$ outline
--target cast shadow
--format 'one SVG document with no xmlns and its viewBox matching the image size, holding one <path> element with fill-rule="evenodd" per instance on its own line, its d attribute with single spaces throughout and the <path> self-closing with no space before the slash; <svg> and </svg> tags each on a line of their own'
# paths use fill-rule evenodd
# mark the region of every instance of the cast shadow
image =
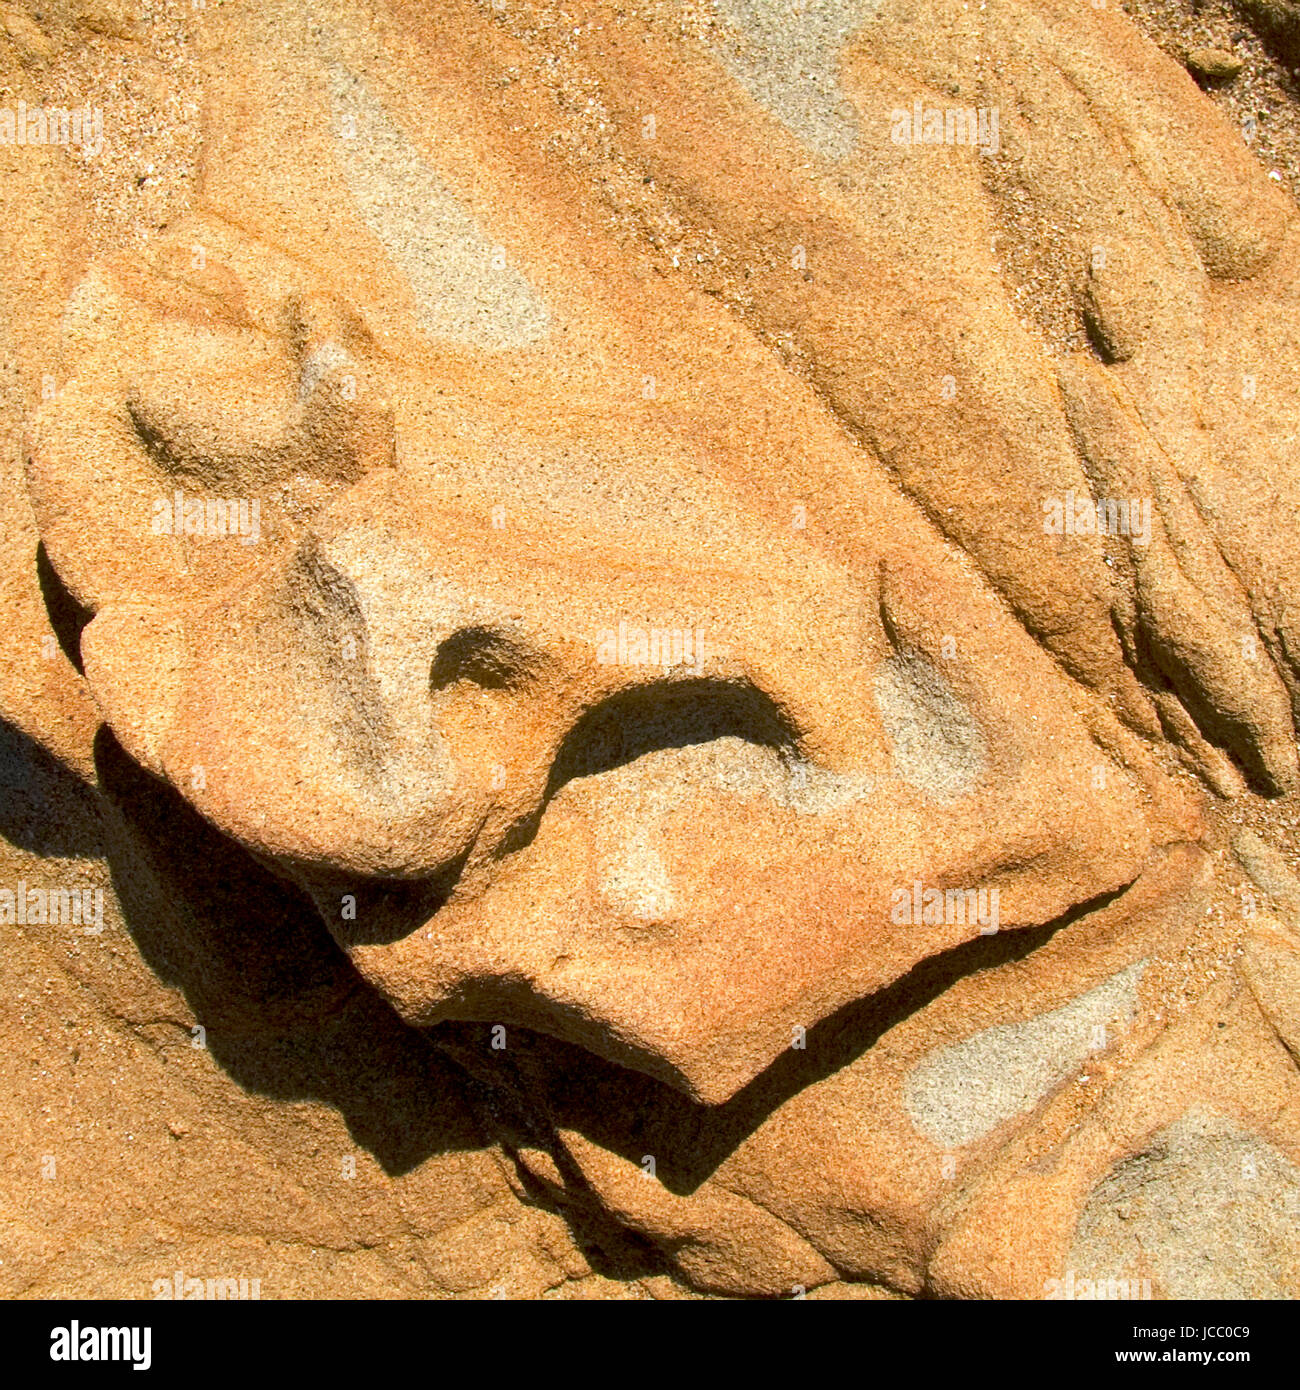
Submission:
<svg viewBox="0 0 1300 1390">
<path fill-rule="evenodd" d="M 106 729 L 99 730 L 94 751 L 100 789 L 116 823 L 105 852 L 125 925 L 146 963 L 162 981 L 179 989 L 206 1032 L 206 1045 L 217 1063 L 244 1089 L 279 1100 L 318 1099 L 340 1111 L 352 1136 L 391 1175 L 404 1174 L 435 1154 L 483 1148 L 485 1140 L 461 1097 L 459 1080 L 423 1033 L 406 1025 L 360 978 L 327 931 L 307 898 L 207 823 L 178 793 L 134 763 Z"/>
<path fill-rule="evenodd" d="M 93 790 L 30 737 L 10 723 L 0 719 L 0 835 L 20 850 L 46 858 L 94 858 L 103 856 L 106 842 L 101 805 Z"/>
<path fill-rule="evenodd" d="M 510 1089 L 528 1102 L 534 1128 L 542 1114 L 551 1136 L 568 1129 L 635 1164 L 653 1152 L 658 1180 L 677 1196 L 690 1196 L 750 1136 L 792 1097 L 854 1063 L 886 1033 L 968 976 L 1026 958 L 1072 922 L 1108 906 L 1122 894 L 1122 888 L 1080 904 L 1046 924 L 976 938 L 918 963 L 891 986 L 848 1004 L 807 1030 L 803 1049 L 789 1048 L 724 1104 L 710 1106 L 696 1101 L 665 1083 L 593 1055 L 575 1045 L 519 1028 L 510 1029 L 509 1070 L 518 1078 Z M 445 1025 L 431 1031 L 485 1085 L 492 1067 L 503 1068 L 505 1052 L 492 1053 L 484 1025 Z M 520 1142 L 538 1142 L 523 1131 Z M 495 1056 L 502 1062 L 478 1061 Z"/>
<path fill-rule="evenodd" d="M 206 1031 L 207 1049 L 241 1088 L 280 1100 L 316 1099 L 339 1110 L 356 1144 L 370 1152 L 388 1175 L 401 1175 L 440 1153 L 480 1150 L 499 1136 L 502 1096 L 486 1092 L 430 1032 L 411 1027 L 361 978 L 325 928 L 308 897 L 204 821 L 181 796 L 130 759 L 105 728 L 94 745 L 100 787 L 121 828 L 109 841 L 107 858 L 125 924 L 146 963 L 162 980 L 179 988 Z M 610 1277 L 630 1279 L 664 1270 L 662 1256 L 597 1212 L 564 1210 L 593 1270 Z M 556 1209 L 555 1197 L 520 1175 L 534 1203 Z"/>
</svg>

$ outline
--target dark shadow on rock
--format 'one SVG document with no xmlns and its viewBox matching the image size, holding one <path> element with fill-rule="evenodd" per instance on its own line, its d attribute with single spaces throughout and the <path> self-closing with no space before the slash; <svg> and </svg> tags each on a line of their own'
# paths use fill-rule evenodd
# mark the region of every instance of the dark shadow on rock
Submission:
<svg viewBox="0 0 1300 1390">
<path fill-rule="evenodd" d="M 22 731 L 0 719 L 0 835 L 19 849 L 48 858 L 101 857 L 105 852 L 105 832 L 101 817 L 101 804 L 93 789 Z"/>
<path fill-rule="evenodd" d="M 483 1148 L 484 1138 L 464 1102 L 460 1077 L 420 1031 L 410 1028 L 358 976 L 305 897 L 212 827 L 176 792 L 133 762 L 105 729 L 95 745 L 96 767 L 113 825 L 106 855 L 125 924 L 149 967 L 165 982 L 180 989 L 205 1032 L 211 1055 L 242 1088 L 280 1100 L 317 1099 L 340 1110 L 356 1143 L 370 1151 L 389 1175 L 402 1174 L 437 1153 Z"/>
<path fill-rule="evenodd" d="M 649 1238 L 620 1223 L 593 1192 L 556 1131 L 556 1114 L 546 1100 L 550 1073 L 539 1078 L 537 1072 L 556 1063 L 552 1046 L 573 1054 L 579 1068 L 589 1059 L 598 1069 L 612 1066 L 544 1036 L 510 1028 L 508 1048 L 493 1048 L 490 1025 L 448 1024 L 429 1030 L 441 1049 L 454 1059 L 464 1075 L 467 1096 L 507 1156 L 515 1163 L 518 1183 L 535 1204 L 561 1212 L 595 1272 L 613 1278 L 632 1279 L 673 1272 L 671 1263 Z M 562 1185 L 537 1177 L 519 1157 L 527 1149 L 543 1151 L 554 1160 Z M 618 1093 L 623 1078 L 630 1078 L 628 1097 L 638 1099 L 637 1082 L 644 1079 L 613 1066 L 609 1074 L 617 1116 L 628 1110 Z"/>
<path fill-rule="evenodd" d="M 408 1026 L 355 971 L 304 895 L 211 826 L 179 794 L 131 760 L 106 728 L 99 730 L 94 750 L 99 789 L 87 786 L 27 736 L 0 720 L 0 834 L 19 848 L 41 855 L 98 858 L 106 862 L 125 926 L 146 964 L 162 981 L 180 990 L 206 1034 L 205 1043 L 215 1062 L 244 1090 L 282 1101 L 315 1100 L 338 1110 L 356 1144 L 371 1153 L 389 1176 L 401 1176 L 437 1154 L 480 1151 L 491 1140 L 507 1139 L 499 1101 L 425 1032 Z M 612 1278 L 633 1279 L 665 1269 L 662 1257 L 600 1213 L 572 1212 L 520 1172 L 525 1201 L 565 1212 L 594 1271 Z"/>
<path fill-rule="evenodd" d="M 390 944 L 404 938 L 425 925 L 443 908 L 457 885 L 473 846 L 472 841 L 460 855 L 440 871 L 423 878 L 411 880 L 368 878 L 340 875 L 332 879 L 313 866 L 312 874 L 318 903 L 332 902 L 337 917 L 337 906 L 344 894 L 354 898 L 356 917 L 350 922 L 337 921 L 335 929 L 342 944 L 347 947 L 375 944 Z"/>
<path fill-rule="evenodd" d="M 888 988 L 846 1005 L 807 1031 L 805 1049 L 788 1049 L 755 1079 L 723 1105 L 707 1106 L 659 1081 L 593 1056 L 577 1046 L 519 1028 L 510 1028 L 508 1048 L 492 1053 L 487 1026 L 443 1024 L 431 1031 L 462 1057 L 476 1055 L 484 1059 L 477 1072 L 482 1079 L 496 1067 L 504 1089 L 515 1092 L 517 1105 L 532 1111 L 532 1127 L 553 1137 L 566 1128 L 638 1165 L 647 1152 L 656 1155 L 657 1177 L 672 1193 L 689 1195 L 705 1182 L 728 1156 L 790 1098 L 854 1062 L 888 1031 L 972 974 L 1025 958 L 1069 924 L 1116 901 L 1123 889 L 1083 903 L 1049 923 L 977 938 L 922 961 Z"/>
<path fill-rule="evenodd" d="M 971 974 L 1027 957 L 1071 922 L 1120 896 L 1108 893 L 1047 924 L 975 939 L 918 964 L 892 986 L 844 1007 L 808 1031 L 805 1049 L 787 1051 L 725 1105 L 707 1107 L 664 1084 L 547 1036 L 512 1027 L 505 1051 L 493 1050 L 487 1025 L 447 1024 L 423 1031 L 410 1027 L 359 977 L 307 898 L 202 819 L 181 796 L 133 762 L 105 729 L 95 742 L 96 765 L 105 799 L 106 855 L 127 928 L 155 974 L 182 991 L 201 1024 L 214 1059 L 243 1088 L 280 1100 L 316 1099 L 339 1109 L 353 1137 L 392 1175 L 405 1173 L 436 1153 L 483 1148 L 485 1131 L 511 1149 L 537 1146 L 554 1156 L 566 1184 L 563 1193 L 520 1179 L 533 1201 L 562 1209 L 598 1271 L 625 1278 L 663 1270 L 663 1256 L 619 1229 L 589 1190 L 558 1135 L 570 1129 L 633 1163 L 654 1152 L 662 1184 L 678 1195 L 692 1194 L 785 1101 L 854 1062 L 892 1028 Z"/>
<path fill-rule="evenodd" d="M 66 587 L 50 561 L 43 542 L 37 547 L 36 560 L 38 582 L 51 627 L 66 657 L 80 674 L 85 675 L 79 646 L 82 632 L 93 616 L 90 611 L 82 606 Z"/>
<path fill-rule="evenodd" d="M 1234 0 L 1234 7 L 1249 24 L 1276 62 L 1293 73 L 1300 69 L 1300 6 L 1293 0 Z"/>
<path fill-rule="evenodd" d="M 583 713 L 564 738 L 554 760 L 544 792 L 536 808 L 509 827 L 495 856 L 502 859 L 527 847 L 537 836 L 546 807 L 570 780 L 597 775 L 628 764 L 653 751 L 684 748 L 731 736 L 774 750 L 786 758 L 798 754 L 799 734 L 773 699 L 747 681 L 696 677 L 657 680 L 611 695 Z"/>
</svg>

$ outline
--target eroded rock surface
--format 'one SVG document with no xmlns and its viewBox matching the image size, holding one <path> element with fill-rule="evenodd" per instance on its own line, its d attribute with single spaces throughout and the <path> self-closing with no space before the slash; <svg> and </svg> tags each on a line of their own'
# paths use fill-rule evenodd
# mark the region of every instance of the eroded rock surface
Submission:
<svg viewBox="0 0 1300 1390">
<path fill-rule="evenodd" d="M 1293 201 L 1185 71 L 1114 10 L 1058 4 L 736 0 L 554 8 L 515 1 L 276 0 L 259 7 L 6 6 L 0 60 L 24 141 L 0 145 L 0 197 L 14 246 L 3 297 L 7 657 L 0 692 L 11 1146 L 3 1194 L 17 1233 L 0 1269 L 7 1293 L 151 1296 L 174 1275 L 259 1278 L 263 1296 L 1055 1296 L 1063 1280 L 1150 1285 L 1156 1297 L 1297 1296 L 1300 602 L 1294 595 L 1300 226 Z M 48 106 L 94 106 L 59 145 Z"/>
</svg>

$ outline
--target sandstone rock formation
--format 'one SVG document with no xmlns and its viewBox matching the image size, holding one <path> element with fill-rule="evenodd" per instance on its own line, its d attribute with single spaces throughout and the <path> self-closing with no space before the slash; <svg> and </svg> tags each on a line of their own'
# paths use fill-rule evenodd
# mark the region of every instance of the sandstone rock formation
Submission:
<svg viewBox="0 0 1300 1390">
<path fill-rule="evenodd" d="M 1296 592 L 1300 222 L 1293 199 L 1185 70 L 1114 8 L 1005 0 L 655 0 L 640 6 L 507 0 L 272 0 L 259 6 L 3 5 L 0 59 L 15 139 L 3 145 L 5 660 L 0 687 L 0 928 L 5 940 L 5 1294 L 158 1297 L 200 1279 L 257 1278 L 261 1296 L 833 1297 L 1288 1296 L 1300 1295 L 1300 596 Z"/>
</svg>

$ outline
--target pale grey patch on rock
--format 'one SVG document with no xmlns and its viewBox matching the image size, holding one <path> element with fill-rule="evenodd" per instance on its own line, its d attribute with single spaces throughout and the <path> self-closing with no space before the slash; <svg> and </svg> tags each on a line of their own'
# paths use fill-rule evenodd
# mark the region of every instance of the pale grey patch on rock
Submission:
<svg viewBox="0 0 1300 1390">
<path fill-rule="evenodd" d="M 1149 1140 L 1143 1151 L 1116 1164 L 1091 1192 L 1076 1226 L 1068 1262 L 1076 1277 L 1105 1279 L 1140 1273 L 1159 1286 L 1157 1296 L 1179 1299 L 1235 1298 L 1286 1299 L 1300 1276 L 1300 1168 L 1272 1144 L 1208 1108 L 1194 1107 Z"/>
<path fill-rule="evenodd" d="M 859 136 L 858 120 L 839 82 L 840 55 L 848 39 L 874 16 L 880 0 L 753 0 L 713 0 L 714 9 L 728 31 L 717 49 L 724 63 L 760 105 L 772 113 L 813 152 L 838 161 L 852 154 Z"/>
<path fill-rule="evenodd" d="M 745 800 L 767 800 L 802 815 L 822 815 L 869 796 L 877 783 L 870 775 L 832 773 L 739 737 L 727 736 L 683 747 L 650 751 L 622 766 L 582 779 L 589 793 L 599 798 L 593 819 L 602 894 L 612 908 L 642 922 L 662 920 L 678 907 L 670 870 L 657 849 L 664 822 L 690 804 L 698 816 L 700 797 L 717 800 L 719 816 L 733 814 L 716 794 L 720 791 Z"/>
<path fill-rule="evenodd" d="M 1254 883 L 1277 904 L 1291 925 L 1300 927 L 1300 880 L 1289 868 L 1282 856 L 1251 830 L 1244 828 L 1233 833 L 1232 844 L 1236 856 Z"/>
<path fill-rule="evenodd" d="M 504 259 L 504 255 L 386 113 L 383 106 L 358 77 L 339 64 L 328 65 L 330 95 L 338 130 L 354 131 L 353 137 L 338 140 L 339 163 L 364 222 L 382 243 L 411 286 L 420 313 L 420 327 L 427 337 L 485 349 L 508 349 L 532 345 L 548 335 L 551 320 L 546 306 L 528 280 Z"/>
<path fill-rule="evenodd" d="M 837 773 L 740 737 L 728 736 L 684 748 L 648 755 L 657 760 L 657 773 L 685 792 L 719 789 L 745 799 L 766 799 L 782 807 L 806 815 L 824 814 L 868 797 L 876 788 L 876 779 L 869 774 Z"/>
<path fill-rule="evenodd" d="M 616 854 L 602 855 L 599 889 L 609 906 L 639 922 L 646 923 L 658 922 L 672 914 L 677 905 L 671 878 L 659 852 L 649 841 L 647 825 L 633 824 L 624 826 Z M 603 850 L 606 837 L 598 829 L 598 844 Z"/>
<path fill-rule="evenodd" d="M 737 736 L 724 736 L 681 747 L 653 750 L 620 767 L 583 779 L 607 789 L 637 787 L 638 794 L 653 795 L 659 807 L 677 810 L 688 798 L 721 790 L 742 799 L 764 799 L 801 814 L 825 814 L 869 797 L 877 788 L 877 779 L 868 773 L 837 773 Z"/>
<path fill-rule="evenodd" d="M 952 800 L 969 792 L 978 784 L 987 764 L 987 744 L 976 720 L 938 669 L 923 657 L 900 654 L 883 662 L 875 680 L 875 697 L 898 774 L 905 782 L 941 800 Z"/>
<path fill-rule="evenodd" d="M 1136 1008 L 1138 982 L 1148 962 L 1144 959 L 1117 973 L 1083 995 L 1041 1016 L 1022 1022 L 995 1026 L 924 1057 L 909 1073 L 904 1087 L 907 1112 L 919 1131 L 944 1148 L 956 1148 L 980 1138 L 1011 1117 L 1022 1114 L 1078 1068 L 1094 1050 L 1109 1043 L 1112 1028 L 1126 1028 Z M 1104 1039 L 1097 1030 L 1107 1029 Z"/>
<path fill-rule="evenodd" d="M 302 362 L 298 387 L 298 398 L 301 403 L 307 401 L 324 379 L 332 373 L 346 370 L 359 371 L 359 366 L 350 353 L 340 345 L 331 341 L 326 341 L 309 352 Z"/>
<path fill-rule="evenodd" d="M 866 798 L 876 789 L 876 778 L 866 773 L 837 773 L 739 738 L 722 738 L 694 749 L 697 776 L 707 777 L 713 784 L 735 795 L 750 798 L 766 798 L 783 807 L 805 815 L 825 814 Z"/>
</svg>

